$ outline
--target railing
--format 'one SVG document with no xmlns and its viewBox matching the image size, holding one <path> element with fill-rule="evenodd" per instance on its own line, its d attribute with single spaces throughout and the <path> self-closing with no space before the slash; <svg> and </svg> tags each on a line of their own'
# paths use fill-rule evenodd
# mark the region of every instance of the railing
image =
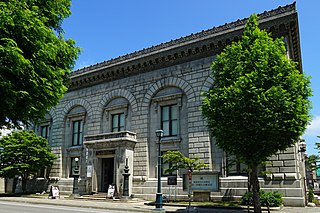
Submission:
<svg viewBox="0 0 320 213">
<path fill-rule="evenodd" d="M 136 140 L 136 133 L 128 131 L 122 131 L 118 132 L 105 133 L 94 135 L 89 135 L 85 136 L 85 140 L 86 142 L 93 141 L 102 141 L 114 139 L 127 138 L 127 139 Z"/>
</svg>

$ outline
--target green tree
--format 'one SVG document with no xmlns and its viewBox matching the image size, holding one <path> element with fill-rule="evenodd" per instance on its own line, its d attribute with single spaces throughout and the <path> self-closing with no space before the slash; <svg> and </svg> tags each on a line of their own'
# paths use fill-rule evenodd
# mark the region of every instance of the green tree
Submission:
<svg viewBox="0 0 320 213">
<path fill-rule="evenodd" d="M 313 155 L 315 154 L 308 156 L 306 160 L 306 165 L 308 170 L 311 171 L 316 171 L 317 168 L 319 168 L 320 157 L 317 155 Z"/>
<path fill-rule="evenodd" d="M 63 31 L 61 27 L 62 21 L 71 14 L 70 8 L 71 4 L 71 0 L 57 0 L 53 1 L 33 0 L 6 0 L 0 2 L 0 106 L 0 127 L 4 125 L 8 126 L 12 124 L 18 127 L 19 121 L 26 122 L 30 120 L 34 121 L 44 116 L 48 109 L 57 104 L 67 90 L 69 82 L 68 76 L 73 67 L 80 50 L 72 39 L 65 40 L 63 36 Z"/>
<path fill-rule="evenodd" d="M 26 191 L 26 187 L 27 181 L 30 175 L 36 174 L 40 169 L 51 166 L 56 157 L 50 150 L 50 148 L 46 139 L 40 136 L 37 136 L 34 132 L 30 131 L 21 130 L 13 133 L 0 139 L 0 176 L 7 178 L 12 178 L 16 175 L 21 176 L 22 180 L 22 189 L 24 193 Z"/>
<path fill-rule="evenodd" d="M 164 160 L 164 163 L 171 163 L 171 166 L 165 170 L 165 173 L 169 173 L 177 171 L 179 169 L 187 169 L 190 176 L 194 170 L 199 170 L 203 169 L 208 166 L 208 165 L 204 163 L 205 162 L 198 157 L 190 158 L 189 158 L 185 156 L 179 151 L 169 151 L 165 154 L 161 156 Z M 189 190 L 188 194 L 189 200 L 189 206 L 190 208 L 191 200 L 191 184 L 189 181 Z"/>
<path fill-rule="evenodd" d="M 171 163 L 171 166 L 165 170 L 165 173 L 169 173 L 177 171 L 179 169 L 186 169 L 191 172 L 192 172 L 195 170 L 199 170 L 204 168 L 208 166 L 208 165 L 204 163 L 201 159 L 197 157 L 193 158 L 189 158 L 185 156 L 179 151 L 169 151 L 165 154 L 161 156 L 164 160 L 164 163 Z"/>
<path fill-rule="evenodd" d="M 280 39 L 273 40 L 267 32 L 259 29 L 257 21 L 257 15 L 253 14 L 248 20 L 241 40 L 226 47 L 222 53 L 218 56 L 212 66 L 212 76 L 214 80 L 213 86 L 205 95 L 202 108 L 203 115 L 207 120 L 209 129 L 216 140 L 217 145 L 227 153 L 235 156 L 241 161 L 247 164 L 251 170 L 250 177 L 253 192 L 255 212 L 261 212 L 258 176 L 258 165 L 268 160 L 268 158 L 280 150 L 284 150 L 296 142 L 303 133 L 310 118 L 309 112 L 311 92 L 309 78 L 302 74 L 297 68 L 297 64 L 287 58 L 284 42 Z"/>
</svg>

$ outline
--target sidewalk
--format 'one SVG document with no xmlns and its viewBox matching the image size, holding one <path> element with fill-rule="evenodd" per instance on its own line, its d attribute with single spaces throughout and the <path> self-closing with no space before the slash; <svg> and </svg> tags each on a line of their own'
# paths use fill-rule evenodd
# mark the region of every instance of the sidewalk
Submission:
<svg viewBox="0 0 320 213">
<path fill-rule="evenodd" d="M 111 210 L 131 212 L 160 212 L 156 211 L 154 206 L 146 205 L 144 204 L 148 201 L 138 199 L 128 200 L 119 200 L 105 199 L 91 200 L 79 198 L 75 199 L 67 199 L 62 197 L 61 199 L 48 199 L 47 197 L 41 196 L 37 197 L 33 196 L 24 196 L 20 197 L 0 197 L 0 201 L 22 202 L 25 203 L 41 204 L 76 207 L 91 208 Z M 247 209 L 235 208 L 218 208 L 220 207 L 212 208 L 206 208 L 192 207 L 189 212 L 200 212 L 233 213 L 243 213 L 247 212 Z M 320 213 L 320 207 L 285 207 L 280 210 L 272 212 L 287 213 Z M 188 212 L 188 210 L 187 206 L 182 205 L 176 206 L 163 204 L 164 212 Z"/>
<path fill-rule="evenodd" d="M 39 204 L 56 205 L 61 206 L 78 207 L 89 208 L 104 209 L 121 211 L 121 210 L 125 211 L 136 212 L 155 212 L 155 207 L 153 206 L 145 205 L 146 201 L 138 199 L 126 200 L 99 199 L 92 200 L 88 199 L 82 198 L 71 199 L 62 197 L 59 199 L 50 199 L 46 196 L 22 196 L 20 197 L 0 197 L 0 201 L 22 202 L 25 203 Z M 165 209 L 166 211 L 175 212 L 179 210 L 186 209 L 182 207 L 166 206 Z"/>
</svg>

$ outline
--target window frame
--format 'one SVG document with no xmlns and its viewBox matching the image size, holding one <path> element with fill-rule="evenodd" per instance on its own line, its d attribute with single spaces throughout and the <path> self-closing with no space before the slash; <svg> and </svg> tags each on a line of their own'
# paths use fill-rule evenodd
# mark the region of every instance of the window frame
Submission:
<svg viewBox="0 0 320 213">
<path fill-rule="evenodd" d="M 161 128 L 164 132 L 163 138 L 164 137 L 177 137 L 179 133 L 179 112 L 178 105 L 177 103 L 175 104 L 164 105 L 160 106 L 160 120 Z M 165 121 L 164 115 L 164 111 L 167 107 L 168 109 L 168 117 Z M 175 107 L 176 112 L 176 116 L 177 117 L 173 118 L 173 107 Z M 164 129 L 165 123 L 168 123 L 168 131 L 170 132 L 165 131 L 165 127 Z M 173 130 L 174 128 L 173 123 L 175 122 L 176 133 L 174 135 Z"/>
<path fill-rule="evenodd" d="M 39 179 L 45 178 L 44 179 L 47 177 L 47 167 L 45 167 L 43 168 L 38 170 L 37 175 L 36 173 L 36 178 Z"/>
<path fill-rule="evenodd" d="M 248 167 L 245 163 L 243 163 L 241 162 L 233 156 L 232 155 L 230 156 L 227 155 L 226 158 L 226 165 L 227 165 L 226 169 L 226 173 L 227 177 L 232 176 L 248 176 L 248 172 L 242 171 L 249 168 Z M 261 172 L 266 171 L 266 169 L 264 165 L 259 165 L 258 168 L 258 172 L 258 176 L 262 176 L 262 174 L 259 174 Z M 230 172 L 229 165 L 228 167 L 229 161 L 233 161 L 236 163 L 231 167 L 235 167 L 235 172 Z M 244 168 L 245 167 L 247 168 Z"/>
<path fill-rule="evenodd" d="M 125 113 L 123 112 L 119 112 L 121 113 L 117 113 L 111 114 L 111 132 L 116 132 L 125 131 L 126 129 L 126 122 Z M 117 119 L 117 124 L 118 125 L 114 126 L 114 119 L 115 117 L 119 117 Z M 121 122 L 123 118 L 123 125 L 121 125 Z"/>
<path fill-rule="evenodd" d="M 41 136 L 46 139 L 49 140 L 49 129 L 50 125 L 48 124 L 44 124 L 46 125 L 41 125 L 40 128 L 40 136 Z M 43 131 L 45 128 L 45 135 L 43 135 Z"/>
<path fill-rule="evenodd" d="M 40 136 L 46 139 L 48 142 L 49 144 L 51 123 L 48 118 L 47 121 L 42 123 L 38 126 L 38 130 L 39 136 Z M 47 178 L 47 167 L 42 167 L 44 168 L 39 169 L 37 173 L 36 174 L 36 178 L 42 179 L 43 178 Z M 46 132 L 45 133 L 45 134 L 42 133 Z M 46 131 L 43 131 L 44 130 Z"/>
<path fill-rule="evenodd" d="M 72 130 L 71 128 L 72 136 L 72 146 L 81 146 L 83 143 L 84 126 L 84 122 L 83 119 L 79 118 L 79 119 L 72 120 Z M 76 133 L 75 131 L 75 124 L 78 124 Z M 75 141 L 75 135 L 76 137 L 76 144 Z"/>
<path fill-rule="evenodd" d="M 177 107 L 177 119 L 176 117 L 177 123 L 177 134 L 175 135 L 166 135 L 162 138 L 162 142 L 166 143 L 167 142 L 172 142 L 177 143 L 181 142 L 180 135 L 181 137 L 181 130 L 180 126 L 181 120 L 180 121 L 181 114 L 183 93 L 182 92 L 180 93 L 176 93 L 168 95 L 158 96 L 152 98 L 152 102 L 154 110 L 157 115 L 157 119 L 158 124 L 154 127 L 157 129 L 163 129 L 162 120 L 162 107 L 164 107 L 172 105 L 176 105 Z"/>
<path fill-rule="evenodd" d="M 114 105 L 105 107 L 106 125 L 107 123 L 105 131 L 110 132 L 120 132 L 118 131 L 113 131 L 113 121 L 114 115 L 124 114 L 123 115 L 123 122 L 124 120 L 123 130 L 119 130 L 121 131 L 125 131 L 129 128 L 130 130 L 130 124 L 128 120 L 129 108 L 130 105 L 128 104 L 122 104 L 118 105 Z"/>
</svg>

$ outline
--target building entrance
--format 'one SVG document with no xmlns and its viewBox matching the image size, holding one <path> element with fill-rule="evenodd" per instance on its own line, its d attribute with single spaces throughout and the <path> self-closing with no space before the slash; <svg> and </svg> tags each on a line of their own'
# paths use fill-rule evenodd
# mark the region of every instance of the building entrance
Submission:
<svg viewBox="0 0 320 213">
<path fill-rule="evenodd" d="M 114 184 L 114 158 L 102 158 L 101 181 L 101 189 L 100 187 L 101 192 L 107 192 L 108 190 L 109 185 Z"/>
</svg>

